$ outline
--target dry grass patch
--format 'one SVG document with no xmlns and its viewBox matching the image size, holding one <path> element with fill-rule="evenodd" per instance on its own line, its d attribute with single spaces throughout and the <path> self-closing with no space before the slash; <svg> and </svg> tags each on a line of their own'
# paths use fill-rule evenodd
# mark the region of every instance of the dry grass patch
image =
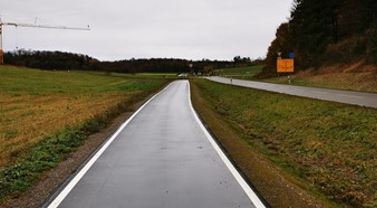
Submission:
<svg viewBox="0 0 377 208">
<path fill-rule="evenodd" d="M 115 108 L 121 103 L 125 103 L 134 97 L 156 90 L 164 84 L 166 80 L 154 77 L 118 75 L 112 76 L 98 73 L 82 72 L 57 72 L 36 70 L 6 66 L 0 66 L 0 167 L 16 159 L 28 150 L 32 146 L 48 135 L 54 134 L 63 129 L 74 127 L 97 116 L 104 114 L 109 110 Z"/>
<path fill-rule="evenodd" d="M 158 90 L 169 81 L 160 75 L 156 76 L 126 75 L 120 74 L 108 75 L 99 73 L 81 72 L 59 72 L 35 70 L 5 66 L 0 66 L 0 194 L 0 204 L 8 199 L 16 198 L 35 184 L 45 172 L 54 168 L 82 145 L 90 135 L 99 131 L 111 123 L 112 119 L 122 113 L 130 110 L 132 105 L 144 99 L 150 94 Z"/>
<path fill-rule="evenodd" d="M 52 94 L 41 96 L 28 95 L 14 96 L 7 94 L 0 95 L 0 106 L 2 106 L 0 112 L 0 141 L 0 166 L 2 166 L 11 160 L 16 158 L 26 149 L 38 142 L 43 138 L 48 135 L 56 132 L 63 128 L 76 126 L 81 123 L 97 115 L 101 115 L 108 109 L 116 106 L 122 102 L 126 102 L 127 98 L 136 93 L 122 94 L 115 94 L 111 93 L 98 96 L 78 95 L 56 95 Z"/>
</svg>

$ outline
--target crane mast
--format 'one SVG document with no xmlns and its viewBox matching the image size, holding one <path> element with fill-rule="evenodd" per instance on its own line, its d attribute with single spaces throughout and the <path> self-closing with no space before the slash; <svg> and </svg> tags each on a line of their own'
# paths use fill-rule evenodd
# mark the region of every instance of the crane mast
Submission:
<svg viewBox="0 0 377 208">
<path fill-rule="evenodd" d="M 34 28 L 56 29 L 79 30 L 90 30 L 90 28 L 89 26 L 85 27 L 75 27 L 57 26 L 48 25 L 30 24 L 25 23 L 7 22 L 2 22 L 1 17 L 0 19 L 0 65 L 3 65 L 4 63 L 4 58 L 3 43 L 2 36 L 3 30 L 3 26 L 25 27 Z"/>
</svg>

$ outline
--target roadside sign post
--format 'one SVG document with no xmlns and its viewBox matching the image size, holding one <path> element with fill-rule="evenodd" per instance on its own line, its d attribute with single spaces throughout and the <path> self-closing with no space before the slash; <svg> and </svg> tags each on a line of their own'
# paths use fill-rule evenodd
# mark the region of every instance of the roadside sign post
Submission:
<svg viewBox="0 0 377 208">
<path fill-rule="evenodd" d="M 288 74 L 288 81 L 290 85 L 292 83 L 290 74 L 293 73 L 294 73 L 295 68 L 294 65 L 294 53 L 289 53 L 289 58 L 285 59 L 281 58 L 281 54 L 280 52 L 277 61 L 277 71 L 278 75 L 281 73 Z"/>
<path fill-rule="evenodd" d="M 193 75 L 194 74 L 193 69 L 193 64 L 191 62 L 189 65 L 190 71 Z"/>
</svg>

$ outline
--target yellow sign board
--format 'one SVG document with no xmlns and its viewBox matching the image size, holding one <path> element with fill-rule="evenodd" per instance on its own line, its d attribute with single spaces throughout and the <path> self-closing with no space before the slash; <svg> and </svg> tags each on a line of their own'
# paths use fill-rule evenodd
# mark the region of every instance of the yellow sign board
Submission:
<svg viewBox="0 0 377 208">
<path fill-rule="evenodd" d="M 294 71 L 294 59 L 278 59 L 277 62 L 277 72 L 280 73 L 293 73 Z"/>
</svg>

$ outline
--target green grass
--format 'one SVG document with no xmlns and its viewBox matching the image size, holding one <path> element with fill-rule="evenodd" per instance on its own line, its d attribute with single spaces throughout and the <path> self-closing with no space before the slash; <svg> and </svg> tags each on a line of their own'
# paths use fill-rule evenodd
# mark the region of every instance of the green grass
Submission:
<svg viewBox="0 0 377 208">
<path fill-rule="evenodd" d="M 23 160 L 19 160 L 17 163 L 0 170 L 0 201 L 10 194 L 19 193 L 27 190 L 39 177 L 42 172 L 50 169 L 56 167 L 59 162 L 63 160 L 64 156 L 73 151 L 82 144 L 85 138 L 85 134 L 79 129 L 75 130 L 71 129 L 72 130 L 67 130 L 58 135 L 46 138 L 42 142 L 35 146 Z"/>
<path fill-rule="evenodd" d="M 141 75 L 109 74 L 94 72 L 69 72 L 47 71 L 7 66 L 0 66 L 0 202 L 6 198 L 25 191 L 39 179 L 43 172 L 56 166 L 83 143 L 87 136 L 100 130 L 110 123 L 112 119 L 123 112 L 130 111 L 133 104 L 142 100 L 165 85 L 171 79 L 166 79 L 164 75 L 153 76 Z"/>
<path fill-rule="evenodd" d="M 302 98 L 213 83 L 209 81 L 199 79 L 194 81 L 213 110 L 221 114 L 228 124 L 235 128 L 250 145 L 269 157 L 272 161 L 283 169 L 306 183 L 306 189 L 314 193 L 325 194 L 327 198 L 336 202 L 354 206 L 377 207 L 377 139 L 377 110 Z"/>
<path fill-rule="evenodd" d="M 230 68 L 214 70 L 221 76 L 231 76 L 235 78 L 250 79 L 251 79 L 257 74 L 261 72 L 264 66 L 262 65 L 257 65 L 259 66 L 254 66 L 235 68 Z"/>
<path fill-rule="evenodd" d="M 55 167 L 70 153 L 76 150 L 84 141 L 89 135 L 97 132 L 108 124 L 113 116 L 114 116 L 127 106 L 121 106 L 123 107 L 110 109 L 107 113 L 100 116 L 97 116 L 76 127 L 63 129 L 58 133 L 44 138 L 38 143 L 33 146 L 26 154 L 15 163 L 7 166 L 0 170 L 0 202 L 6 198 L 9 194 L 17 194 L 28 190 L 39 178 L 43 172 Z"/>
<path fill-rule="evenodd" d="M 148 76 L 163 77 L 167 77 L 176 78 L 178 73 L 138 73 L 135 75 L 144 76 Z"/>
<path fill-rule="evenodd" d="M 51 93 L 88 93 L 111 92 L 120 92 L 126 90 L 140 90 L 152 88 L 161 82 L 162 76 L 131 75 L 123 75 L 117 74 L 111 75 L 107 75 L 103 73 L 72 72 L 50 71 L 43 71 L 39 70 L 4 66 L 0 68 L 0 88 L 1 92 L 22 93 L 36 94 L 53 92 Z"/>
</svg>

